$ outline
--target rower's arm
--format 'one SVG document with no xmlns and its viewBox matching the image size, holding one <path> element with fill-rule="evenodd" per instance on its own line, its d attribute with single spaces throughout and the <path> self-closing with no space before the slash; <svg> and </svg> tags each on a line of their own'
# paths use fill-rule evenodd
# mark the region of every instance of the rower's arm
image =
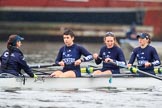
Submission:
<svg viewBox="0 0 162 108">
<path fill-rule="evenodd" d="M 161 64 L 160 59 L 157 52 L 155 48 L 154 47 L 152 53 L 153 51 L 153 55 L 154 61 L 150 63 L 152 64 L 150 65 L 157 66 Z"/>
<path fill-rule="evenodd" d="M 80 51 L 82 55 L 84 55 L 83 59 L 82 57 L 81 60 L 83 62 L 89 61 L 93 60 L 93 56 L 92 55 L 88 50 L 81 46 L 78 46 Z"/>
<path fill-rule="evenodd" d="M 58 53 L 57 57 L 56 57 L 55 62 L 56 64 L 60 64 L 59 63 L 62 59 L 63 48 L 61 48 Z"/>
<path fill-rule="evenodd" d="M 134 50 L 132 53 L 129 61 L 128 64 L 132 64 L 132 66 L 136 58 L 136 54 Z"/>
<path fill-rule="evenodd" d="M 81 62 L 91 61 L 93 58 L 93 56 L 92 55 L 88 55 L 88 56 L 81 58 Z"/>
<path fill-rule="evenodd" d="M 126 62 L 124 54 L 122 50 L 120 48 L 117 53 L 118 53 L 118 55 L 115 61 L 114 59 L 113 61 L 116 62 L 117 65 L 122 65 L 122 66 L 126 65 Z"/>
<path fill-rule="evenodd" d="M 157 61 L 151 62 L 151 65 L 157 66 L 161 64 L 159 60 L 155 60 Z"/>
<path fill-rule="evenodd" d="M 30 68 L 27 64 L 23 55 L 21 55 L 20 54 L 19 59 L 18 61 L 21 67 L 30 77 L 34 77 L 34 74 L 33 74 L 31 69 Z"/>
<path fill-rule="evenodd" d="M 102 55 L 103 51 L 103 48 L 101 48 L 99 52 L 99 54 L 97 58 L 96 60 L 95 58 L 95 62 L 98 66 L 102 61 L 105 61 L 105 57 L 104 59 Z"/>
</svg>

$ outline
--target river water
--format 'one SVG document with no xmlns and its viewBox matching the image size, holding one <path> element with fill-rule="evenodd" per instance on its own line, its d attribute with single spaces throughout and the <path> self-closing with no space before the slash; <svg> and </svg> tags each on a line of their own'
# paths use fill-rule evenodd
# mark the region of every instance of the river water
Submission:
<svg viewBox="0 0 162 108">
<path fill-rule="evenodd" d="M 81 89 L 77 90 L 53 91 L 37 91 L 29 90 L 7 91 L 0 91 L 0 108 L 111 108 L 109 107 L 118 108 L 160 108 L 161 105 L 162 107 L 162 88 L 157 88 L 145 90 L 127 90 L 123 88 L 119 89 L 112 89 L 105 88 L 101 89 Z M 21 48 L 25 55 L 27 61 L 29 65 L 49 63 L 53 63 L 59 48 L 63 45 L 63 43 L 51 42 L 24 42 L 22 48 Z M 79 43 L 86 47 L 89 51 L 93 53 L 98 51 L 102 44 L 100 43 Z M 5 42 L 0 42 L 0 54 L 5 50 L 6 46 Z M 89 63 L 94 64 L 94 60 Z M 125 55 L 128 56 L 130 55 Z"/>
</svg>

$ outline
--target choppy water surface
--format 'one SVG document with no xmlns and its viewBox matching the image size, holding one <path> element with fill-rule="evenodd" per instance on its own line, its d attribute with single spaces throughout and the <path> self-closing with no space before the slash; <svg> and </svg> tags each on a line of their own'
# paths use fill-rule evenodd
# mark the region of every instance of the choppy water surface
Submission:
<svg viewBox="0 0 162 108">
<path fill-rule="evenodd" d="M 116 108 L 159 108 L 162 104 L 162 92 L 153 91 L 155 92 L 147 91 L 112 91 L 108 90 L 104 89 L 106 90 L 84 90 L 64 91 L 26 91 L 6 92 L 0 92 L 0 107 L 4 107 L 5 108 L 9 107 L 22 108 L 71 108 L 107 108 L 111 107 Z"/>
<path fill-rule="evenodd" d="M 110 108 L 108 107 L 115 108 L 160 108 L 162 105 L 162 89 L 156 88 L 152 90 L 127 90 L 123 89 L 117 90 L 112 90 L 105 88 L 103 89 L 99 89 L 95 90 L 89 89 L 71 90 L 63 91 L 35 91 L 29 90 L 23 91 L 25 90 L 12 92 L 10 91 L 0 91 L 0 108 L 54 108 Z M 23 43 L 22 49 L 29 64 L 35 64 L 40 63 L 38 64 L 49 63 L 53 63 L 58 50 L 62 45 L 62 43 L 49 43 L 45 42 L 39 43 L 41 42 L 37 42 L 33 43 Z M 93 53 L 98 51 L 98 50 L 101 46 L 101 44 L 81 44 L 84 46 L 88 49 Z M 0 53 L 3 53 L 2 52 L 6 47 L 5 43 L 1 43 L 0 49 Z M 93 60 L 91 63 L 93 64 Z"/>
</svg>

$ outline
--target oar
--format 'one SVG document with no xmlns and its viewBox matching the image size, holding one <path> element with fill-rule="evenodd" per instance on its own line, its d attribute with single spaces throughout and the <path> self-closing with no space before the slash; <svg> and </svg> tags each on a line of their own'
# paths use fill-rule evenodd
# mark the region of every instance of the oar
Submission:
<svg viewBox="0 0 162 108">
<path fill-rule="evenodd" d="M 32 71 L 36 71 L 34 72 L 36 75 L 50 75 L 52 73 L 44 72 L 44 71 L 39 71 L 39 70 L 32 69 Z M 35 72 L 36 72 L 36 73 Z"/>
<path fill-rule="evenodd" d="M 101 70 L 101 67 L 96 67 L 98 66 L 90 67 L 92 66 L 88 67 L 82 67 L 81 69 L 81 73 L 92 73 L 97 70 Z M 156 74 L 162 74 L 162 68 L 158 67 L 159 68 L 154 68 L 155 75 Z M 122 68 L 126 68 L 127 67 L 123 67 L 119 66 Z M 115 63 L 115 65 L 116 65 L 116 64 Z M 135 68 L 135 67 L 134 66 L 134 68 Z M 129 69 L 129 71 L 130 71 L 130 70 Z"/>
<path fill-rule="evenodd" d="M 96 70 L 102 69 L 101 68 L 87 67 L 83 67 L 80 69 L 81 73 L 91 73 L 95 71 Z M 42 76 L 42 74 L 46 75 L 50 75 L 52 73 L 49 73 L 37 70 L 33 69 L 32 68 L 33 71 L 41 73 Z M 59 70 L 58 68 L 57 70 Z M 55 71 L 54 69 L 53 71 Z M 35 69 L 35 66 L 34 67 Z M 38 68 L 38 67 L 37 66 L 37 68 Z"/>
<path fill-rule="evenodd" d="M 134 67 L 128 68 L 127 66 L 115 63 L 116 62 L 111 62 L 111 63 L 120 67 L 125 68 L 129 70 L 133 70 L 134 72 L 135 73 L 140 72 L 138 73 L 142 73 L 151 77 L 158 77 L 152 74 L 150 74 L 146 72 L 140 70 Z M 98 67 L 98 68 L 95 66 L 90 65 L 90 66 L 83 68 L 81 68 L 81 73 L 91 73 L 95 71 L 96 70 L 102 69 Z M 60 66 L 57 64 L 43 64 L 45 65 L 40 65 L 30 66 L 30 68 L 43 68 L 55 66 Z M 162 72 L 162 68 L 158 67 L 160 68 L 155 68 L 154 71 L 156 74 L 161 74 Z M 156 78 L 159 79 L 159 78 L 160 77 Z M 160 79 L 161 81 L 161 78 Z"/>
<path fill-rule="evenodd" d="M 40 65 L 28 66 L 31 68 L 43 68 L 55 66 L 61 66 L 58 64 L 43 64 L 45 65 Z M 64 65 L 68 65 L 70 64 L 66 64 Z M 72 64 L 74 64 L 73 62 Z"/>
<path fill-rule="evenodd" d="M 29 66 L 31 68 L 43 68 L 55 66 L 60 66 L 57 64 L 43 64 L 45 65 L 41 65 Z"/>
<path fill-rule="evenodd" d="M 134 74 L 128 73 L 130 74 L 127 73 L 125 74 L 103 74 L 95 75 L 91 74 L 87 75 L 82 75 L 82 77 L 91 77 L 95 78 L 102 77 L 127 77 L 134 76 L 138 76 L 138 74 Z"/>
<path fill-rule="evenodd" d="M 115 62 L 111 62 L 111 63 L 120 67 L 125 68 L 129 70 L 134 73 L 138 73 L 136 72 L 141 73 L 150 77 L 160 80 L 162 80 L 162 78 L 161 78 L 157 76 L 146 72 L 138 69 L 134 67 L 130 67 L 130 68 L 125 65 L 122 65 Z"/>
<path fill-rule="evenodd" d="M 82 72 L 80 73 L 92 73 L 97 70 L 98 70 L 102 69 L 98 67 L 99 68 L 95 67 L 97 68 L 91 67 L 87 66 L 89 67 L 82 67 L 80 71 Z"/>
</svg>

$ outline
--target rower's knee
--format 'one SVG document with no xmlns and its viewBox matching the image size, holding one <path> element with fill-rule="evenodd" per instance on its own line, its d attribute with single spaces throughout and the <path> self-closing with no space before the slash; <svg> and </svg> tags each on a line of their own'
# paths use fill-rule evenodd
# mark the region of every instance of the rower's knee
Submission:
<svg viewBox="0 0 162 108">
<path fill-rule="evenodd" d="M 66 71 L 68 72 L 65 72 L 59 75 L 61 76 L 58 77 L 62 77 L 67 78 L 65 77 L 75 78 L 76 76 L 75 72 L 71 71 Z"/>
<path fill-rule="evenodd" d="M 99 70 L 96 71 L 95 72 L 94 70 L 93 75 L 97 75 L 101 73 L 101 71 Z"/>
<path fill-rule="evenodd" d="M 55 71 L 49 76 L 54 77 L 58 77 L 64 72 L 59 71 Z"/>
</svg>

